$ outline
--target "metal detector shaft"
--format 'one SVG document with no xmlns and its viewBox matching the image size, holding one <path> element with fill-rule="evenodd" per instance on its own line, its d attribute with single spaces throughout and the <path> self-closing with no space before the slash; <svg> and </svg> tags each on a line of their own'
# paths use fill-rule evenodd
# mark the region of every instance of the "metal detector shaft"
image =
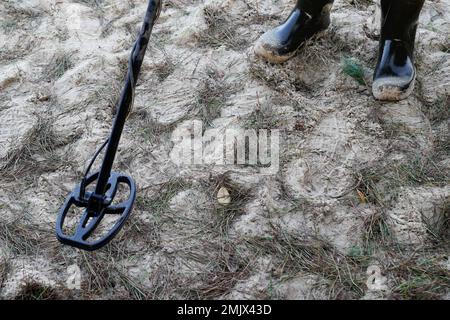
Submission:
<svg viewBox="0 0 450 320">
<path fill-rule="evenodd" d="M 161 8 L 161 0 L 149 0 L 148 6 L 142 28 L 133 48 L 129 63 L 128 71 L 117 108 L 117 112 L 109 139 L 101 147 L 94 156 L 89 165 L 82 181 L 68 196 L 58 215 L 56 223 L 56 235 L 59 241 L 65 244 L 85 250 L 93 251 L 102 247 L 112 240 L 121 229 L 131 213 L 136 196 L 136 185 L 131 176 L 111 171 L 125 123 L 133 103 L 135 88 L 152 30 Z M 82 214 L 76 225 L 69 226 L 65 222 L 73 207 L 82 209 Z M 92 164 L 105 146 L 107 148 L 100 171 L 89 175 Z M 129 193 L 128 197 L 119 201 L 114 201 L 120 185 L 127 185 Z M 106 214 L 116 216 L 115 222 L 107 228 L 103 227 L 97 230 Z M 94 192 L 86 191 L 87 187 L 96 183 Z"/>
<path fill-rule="evenodd" d="M 109 179 L 122 132 L 128 115 L 134 99 L 134 92 L 143 61 L 154 23 L 157 18 L 161 0 L 150 0 L 148 6 L 142 28 L 134 46 L 129 63 L 129 67 L 124 88 L 123 87 L 118 105 L 117 113 L 109 139 L 106 151 L 96 186 L 95 193 L 100 195 L 105 193 L 107 184 Z"/>
</svg>

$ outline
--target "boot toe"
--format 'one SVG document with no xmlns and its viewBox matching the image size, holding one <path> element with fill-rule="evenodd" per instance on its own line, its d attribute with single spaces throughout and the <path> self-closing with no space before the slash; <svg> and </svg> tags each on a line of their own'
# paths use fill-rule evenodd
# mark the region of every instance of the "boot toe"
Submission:
<svg viewBox="0 0 450 320">
<path fill-rule="evenodd" d="M 410 95 L 414 88 L 414 79 L 399 77 L 384 77 L 376 79 L 373 83 L 372 88 L 373 94 L 376 100 L 390 101 L 399 101 L 405 99 Z"/>
<path fill-rule="evenodd" d="M 277 64 L 285 62 L 291 58 L 295 53 L 295 52 L 283 54 L 280 52 L 283 46 L 275 31 L 271 30 L 262 35 L 254 45 L 254 52 L 256 56 L 272 63 L 276 63 Z"/>
</svg>

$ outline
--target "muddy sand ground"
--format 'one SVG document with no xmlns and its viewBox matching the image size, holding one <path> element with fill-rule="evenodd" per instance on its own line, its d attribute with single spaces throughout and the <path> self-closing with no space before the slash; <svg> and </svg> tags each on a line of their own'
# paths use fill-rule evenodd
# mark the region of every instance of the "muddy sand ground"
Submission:
<svg viewBox="0 0 450 320">
<path fill-rule="evenodd" d="M 265 30 L 283 20 L 294 1 L 250 0 L 166 0 L 154 31 L 136 93 L 135 105 L 126 126 L 114 169 L 134 176 L 139 188 L 135 210 L 124 229 L 110 245 L 92 254 L 58 244 L 54 234 L 55 217 L 67 194 L 78 183 L 91 156 L 108 135 L 115 111 L 114 107 L 126 72 L 127 60 L 146 7 L 146 1 L 90 0 L 3 0 L 0 9 L 0 297 L 8 299 L 94 298 L 151 299 L 189 298 L 198 299 L 234 298 L 295 299 L 450 299 L 450 129 L 450 0 L 427 1 L 420 19 L 416 55 L 418 78 L 413 96 L 399 103 L 380 103 L 371 98 L 371 76 L 376 60 L 379 11 L 375 2 L 368 0 L 336 0 L 330 29 L 305 45 L 294 59 L 280 66 L 257 61 L 252 54 L 252 44 Z M 263 175 L 259 166 L 178 166 L 170 155 L 179 142 L 172 133 L 191 129 L 193 121 L 202 121 L 205 133 L 215 129 L 280 129 L 280 169 L 272 175 Z M 230 195 L 229 204 L 217 200 L 218 190 L 225 188 Z M 218 145 L 212 144 L 208 150 L 214 155 Z"/>
</svg>

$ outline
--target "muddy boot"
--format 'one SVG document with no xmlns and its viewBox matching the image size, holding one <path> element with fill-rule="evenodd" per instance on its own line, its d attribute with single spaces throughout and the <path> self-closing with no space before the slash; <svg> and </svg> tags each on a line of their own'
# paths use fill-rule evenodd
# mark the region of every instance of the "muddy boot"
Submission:
<svg viewBox="0 0 450 320">
<path fill-rule="evenodd" d="M 330 11 L 334 0 L 298 0 L 297 4 L 285 22 L 279 26 L 266 32 L 260 38 L 255 45 L 254 50 L 256 55 L 273 63 L 282 63 L 293 57 L 300 46 L 308 39 L 318 32 L 326 29 L 330 23 Z"/>
<path fill-rule="evenodd" d="M 398 101 L 407 98 L 413 90 L 416 74 L 414 63 L 414 45 L 419 15 L 425 0 L 382 0 L 381 3 L 382 16 L 380 42 L 378 62 L 374 73 L 373 94 L 376 99 L 390 101 Z"/>
</svg>

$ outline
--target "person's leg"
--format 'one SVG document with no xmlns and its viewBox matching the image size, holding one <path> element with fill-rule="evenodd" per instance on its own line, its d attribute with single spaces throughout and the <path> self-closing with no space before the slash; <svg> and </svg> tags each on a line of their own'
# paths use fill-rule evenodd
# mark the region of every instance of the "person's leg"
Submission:
<svg viewBox="0 0 450 320">
<path fill-rule="evenodd" d="M 318 32 L 327 28 L 330 23 L 330 11 L 334 0 L 298 0 L 295 7 L 285 22 L 279 26 L 268 31 L 260 37 L 255 45 L 254 50 L 256 55 L 264 59 L 274 63 L 282 63 L 294 56 L 298 48 L 308 39 Z"/>
<path fill-rule="evenodd" d="M 416 72 L 414 65 L 414 44 L 419 16 L 425 0 L 381 0 L 381 5 L 382 15 L 380 41 L 378 62 L 374 73 L 373 94 L 376 99 L 383 100 L 398 101 L 406 98 L 413 91 Z"/>
</svg>

